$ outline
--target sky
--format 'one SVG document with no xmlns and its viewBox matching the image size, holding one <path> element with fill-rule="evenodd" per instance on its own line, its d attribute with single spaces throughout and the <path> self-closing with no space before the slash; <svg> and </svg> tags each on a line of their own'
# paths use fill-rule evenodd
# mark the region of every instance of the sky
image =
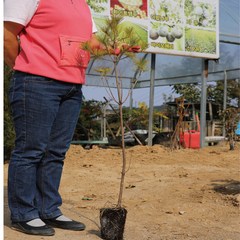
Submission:
<svg viewBox="0 0 240 240">
<path fill-rule="evenodd" d="M 220 17 L 219 21 L 220 27 L 220 33 L 240 36 L 240 0 L 220 0 Z M 92 99 L 100 101 L 104 101 L 103 97 L 105 97 L 110 100 L 111 98 L 104 87 L 84 86 L 83 88 L 83 92 L 86 100 L 92 100 Z M 165 86 L 160 87 L 155 87 L 154 92 L 154 105 L 161 105 L 164 101 L 164 94 L 169 95 L 173 95 L 171 96 L 175 97 L 179 96 L 173 92 L 171 87 Z M 150 88 L 143 88 L 141 89 L 133 89 L 133 107 L 137 107 L 139 102 L 144 102 L 149 106 L 149 102 Z M 129 106 L 129 100 L 125 102 L 125 106 Z M 237 40 L 234 37 L 233 40 Z M 238 42 L 239 40 L 240 38 L 238 38 Z"/>
<path fill-rule="evenodd" d="M 91 100 L 104 101 L 104 97 L 109 100 L 112 99 L 105 88 L 104 87 L 88 86 L 84 86 L 83 89 L 83 93 L 86 100 Z M 138 89 L 134 89 L 133 92 L 133 107 L 138 107 L 139 102 L 143 102 L 149 105 L 150 88 L 140 88 Z M 154 99 L 155 105 L 159 106 L 160 105 L 164 102 L 164 99 L 163 94 L 170 95 L 174 96 L 172 97 L 177 97 L 177 94 L 173 94 L 172 91 L 171 87 L 166 86 L 162 86 L 160 87 L 156 87 L 154 93 Z M 127 100 L 124 105 L 125 106 L 129 106 L 130 104 L 130 99 L 129 96 Z M 124 90 L 123 95 L 126 97 L 128 94 L 128 90 Z M 112 89 L 113 92 L 116 97 L 116 89 Z"/>
</svg>

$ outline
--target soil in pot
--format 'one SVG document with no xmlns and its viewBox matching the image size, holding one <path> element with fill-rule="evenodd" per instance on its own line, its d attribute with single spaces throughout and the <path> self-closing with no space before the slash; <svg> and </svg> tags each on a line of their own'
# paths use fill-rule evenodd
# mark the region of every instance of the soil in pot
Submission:
<svg viewBox="0 0 240 240">
<path fill-rule="evenodd" d="M 126 219 L 127 211 L 125 208 L 104 208 L 100 209 L 100 217 L 101 231 L 101 235 L 102 239 L 109 240 L 123 240 L 123 236 Z"/>
</svg>

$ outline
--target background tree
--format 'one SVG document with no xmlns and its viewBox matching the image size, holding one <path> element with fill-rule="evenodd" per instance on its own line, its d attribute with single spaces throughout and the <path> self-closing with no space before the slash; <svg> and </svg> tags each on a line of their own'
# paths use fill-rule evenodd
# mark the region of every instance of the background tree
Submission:
<svg viewBox="0 0 240 240">
<path fill-rule="evenodd" d="M 130 120 L 128 122 L 129 126 L 131 126 L 131 129 L 148 129 L 149 119 L 149 109 L 145 102 L 141 102 L 138 104 L 138 108 L 134 108 L 132 111 Z M 160 111 L 154 110 L 153 115 L 153 122 L 156 123 L 158 122 L 159 118 L 163 118 L 167 119 L 166 115 Z M 155 131 L 159 132 L 162 130 L 154 124 L 153 129 Z"/>
<path fill-rule="evenodd" d="M 182 96 L 189 102 L 200 102 L 201 96 L 201 85 L 197 84 L 177 84 L 172 86 L 172 91 Z M 215 103 L 220 105 L 222 109 L 223 103 L 224 81 L 217 81 L 213 83 L 209 83 L 207 86 L 207 100 Z M 227 105 L 232 105 L 239 106 L 240 104 L 240 85 L 239 80 L 228 80 L 227 83 Z"/>
<path fill-rule="evenodd" d="M 97 100 L 83 100 L 80 114 L 74 135 L 73 140 L 84 140 L 99 139 L 101 135 L 101 124 L 102 108 L 103 102 L 95 101 Z"/>
<path fill-rule="evenodd" d="M 149 110 L 147 105 L 143 102 L 139 102 L 141 103 L 138 103 L 138 108 L 136 108 L 132 109 L 131 119 L 130 120 L 129 125 L 130 125 L 132 129 L 148 129 Z"/>
<path fill-rule="evenodd" d="M 13 125 L 13 123 L 11 115 L 11 111 L 8 98 L 8 93 L 10 85 L 10 80 L 12 73 L 12 72 L 8 66 L 6 65 L 4 65 L 4 160 L 9 160 L 11 152 L 14 146 L 15 133 Z"/>
<path fill-rule="evenodd" d="M 228 80 L 227 83 L 227 105 L 229 106 L 231 105 L 240 107 L 240 82 L 237 80 Z M 223 106 L 223 99 L 224 85 L 224 81 L 217 81 L 216 84 L 214 84 L 208 85 L 208 93 L 207 91 L 208 96 L 208 100 L 210 100 L 218 104 L 220 104 L 220 106 Z"/>
<path fill-rule="evenodd" d="M 223 123 L 225 126 L 226 132 L 226 136 L 228 139 L 230 147 L 230 150 L 234 150 L 235 144 L 235 139 L 236 135 L 237 125 L 240 120 L 240 109 L 234 108 L 235 107 L 230 107 L 220 112 L 220 116 L 222 117 Z"/>
<path fill-rule="evenodd" d="M 172 88 L 174 92 L 182 96 L 184 96 L 185 100 L 192 103 L 193 102 L 200 102 L 201 96 L 201 90 L 199 85 L 197 84 L 175 84 L 177 85 L 173 85 Z"/>
<path fill-rule="evenodd" d="M 231 99 L 232 99 L 232 102 L 235 101 L 235 106 L 239 108 L 240 108 L 240 80 L 238 79 L 234 80 L 232 80 L 228 81 L 229 94 Z"/>
</svg>

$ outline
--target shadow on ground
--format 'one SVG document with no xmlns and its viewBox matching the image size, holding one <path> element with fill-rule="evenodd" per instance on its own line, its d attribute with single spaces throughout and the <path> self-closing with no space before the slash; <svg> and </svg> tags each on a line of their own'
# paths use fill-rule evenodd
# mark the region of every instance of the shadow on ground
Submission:
<svg viewBox="0 0 240 240">
<path fill-rule="evenodd" d="M 10 218 L 10 212 L 8 206 L 7 190 L 7 188 L 8 187 L 4 186 L 4 225 L 10 227 L 11 223 Z"/>
<path fill-rule="evenodd" d="M 213 182 L 218 182 L 212 184 L 213 186 L 214 191 L 215 191 L 222 194 L 227 195 L 235 195 L 240 194 L 240 181 L 232 180 L 217 180 Z"/>
</svg>

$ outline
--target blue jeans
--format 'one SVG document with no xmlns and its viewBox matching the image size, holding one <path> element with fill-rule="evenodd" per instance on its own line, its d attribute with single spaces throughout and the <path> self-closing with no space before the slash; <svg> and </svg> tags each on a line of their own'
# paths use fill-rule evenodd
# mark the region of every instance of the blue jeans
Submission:
<svg viewBox="0 0 240 240">
<path fill-rule="evenodd" d="M 59 193 L 59 187 L 65 155 L 70 145 L 79 115 L 82 101 L 82 96 L 81 85 L 63 82 L 44 77 L 16 71 L 11 80 L 9 95 L 13 118 L 16 135 L 15 146 L 11 156 L 9 167 L 8 188 L 9 207 L 11 212 L 11 220 L 14 222 L 28 221 L 39 217 L 43 219 L 53 218 L 61 215 L 60 207 L 63 202 Z"/>
</svg>

